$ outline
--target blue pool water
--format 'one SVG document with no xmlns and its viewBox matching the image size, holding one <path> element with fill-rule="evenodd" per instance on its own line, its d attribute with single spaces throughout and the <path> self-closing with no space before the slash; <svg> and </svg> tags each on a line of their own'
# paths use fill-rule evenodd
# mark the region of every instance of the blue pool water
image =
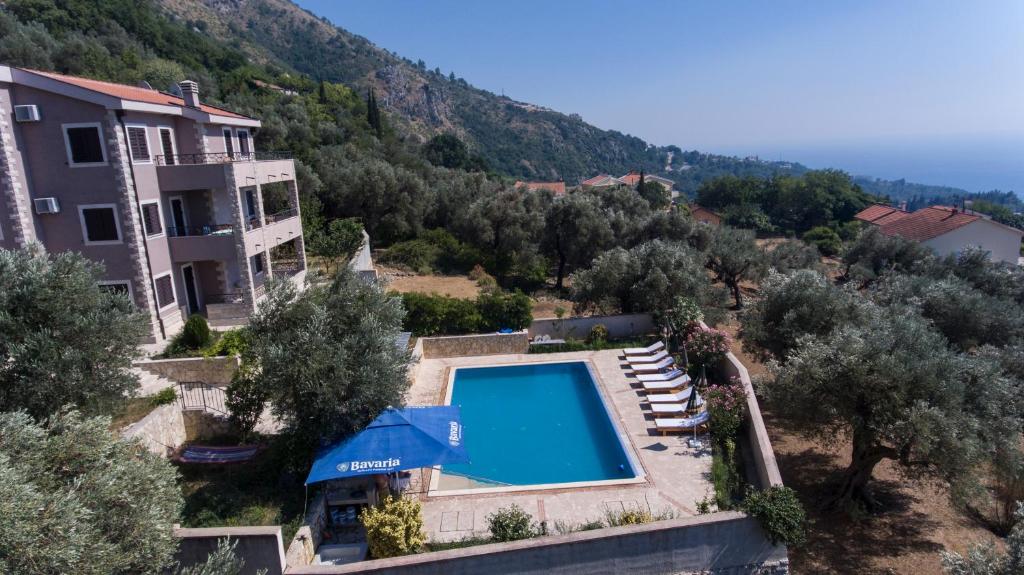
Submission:
<svg viewBox="0 0 1024 575">
<path fill-rule="evenodd" d="M 636 476 L 609 418 L 586 364 L 582 362 L 456 369 L 451 404 L 460 406 L 466 448 L 472 463 L 445 465 L 443 471 L 478 479 L 513 485 L 528 485 L 632 478 Z"/>
</svg>

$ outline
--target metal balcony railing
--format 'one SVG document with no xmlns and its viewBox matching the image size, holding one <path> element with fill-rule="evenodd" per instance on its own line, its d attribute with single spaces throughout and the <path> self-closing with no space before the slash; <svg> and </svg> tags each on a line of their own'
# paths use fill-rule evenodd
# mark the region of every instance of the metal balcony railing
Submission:
<svg viewBox="0 0 1024 575">
<path fill-rule="evenodd" d="M 294 208 L 290 208 L 273 214 L 265 216 L 267 224 L 275 223 L 298 215 L 298 210 Z"/>
<path fill-rule="evenodd" d="M 280 160 L 292 159 L 291 153 L 283 152 L 215 152 L 213 153 L 205 153 L 162 155 L 154 156 L 156 164 L 160 166 L 187 165 L 222 164 L 237 162 Z"/>
<path fill-rule="evenodd" d="M 229 236 L 233 234 L 233 224 L 208 224 L 210 225 L 199 226 L 171 227 L 167 228 L 167 234 L 171 237 L 208 236 L 212 235 L 219 236 Z"/>
<path fill-rule="evenodd" d="M 230 415 L 226 406 L 226 395 L 224 389 L 201 382 L 179 382 L 179 397 L 182 410 L 210 411 L 224 415 Z"/>
</svg>

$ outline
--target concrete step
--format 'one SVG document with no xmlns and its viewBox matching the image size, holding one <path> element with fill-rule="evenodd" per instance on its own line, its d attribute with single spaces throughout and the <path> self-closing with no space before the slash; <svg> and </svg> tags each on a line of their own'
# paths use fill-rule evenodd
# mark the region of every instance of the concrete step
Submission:
<svg viewBox="0 0 1024 575">
<path fill-rule="evenodd" d="M 141 396 L 149 396 L 154 395 L 166 388 L 175 386 L 176 382 L 133 366 L 132 371 L 139 377 L 140 386 L 137 393 Z"/>
</svg>

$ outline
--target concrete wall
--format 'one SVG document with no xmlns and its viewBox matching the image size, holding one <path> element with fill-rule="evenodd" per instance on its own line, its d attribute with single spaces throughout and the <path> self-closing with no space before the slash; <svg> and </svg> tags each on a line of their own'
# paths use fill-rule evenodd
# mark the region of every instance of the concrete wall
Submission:
<svg viewBox="0 0 1024 575">
<path fill-rule="evenodd" d="M 167 458 L 180 446 L 188 440 L 182 412 L 177 402 L 175 403 L 157 407 L 141 420 L 131 425 L 121 432 L 123 438 L 138 438 L 150 452 Z"/>
<path fill-rule="evenodd" d="M 650 314 L 628 314 L 609 316 L 599 316 L 558 319 L 535 319 L 529 328 L 529 335 L 533 337 L 540 335 L 548 335 L 556 339 L 585 339 L 594 325 L 603 324 L 609 331 L 609 337 L 620 338 L 651 334 L 657 332 L 658 328 Z"/>
<path fill-rule="evenodd" d="M 934 249 L 939 255 L 957 254 L 970 246 L 979 247 L 989 252 L 993 261 L 1000 261 L 1016 264 L 1020 256 L 1021 232 L 983 218 L 957 229 L 922 243 Z"/>
<path fill-rule="evenodd" d="M 370 573 L 385 575 L 421 575 L 496 574 L 511 573 L 545 575 L 643 573 L 647 574 L 704 573 L 739 574 L 743 573 L 780 574 L 788 572 L 788 560 L 785 548 L 768 542 L 757 521 L 738 512 L 722 512 L 713 514 L 646 524 L 605 529 L 505 543 L 491 544 L 446 551 L 364 562 L 342 566 L 322 566 L 288 567 L 289 575 L 310 574 Z"/>
<path fill-rule="evenodd" d="M 317 549 L 321 542 L 321 532 L 326 520 L 325 514 L 324 491 L 320 490 L 308 506 L 309 510 L 302 524 L 297 531 L 286 552 L 286 562 L 289 567 L 301 567 L 309 565 L 313 560 Z"/>
<path fill-rule="evenodd" d="M 239 365 L 239 359 L 235 357 L 215 357 L 213 358 L 188 358 L 157 360 L 142 360 L 134 362 L 133 366 L 176 382 L 189 381 L 197 381 L 206 383 L 210 385 L 228 385 Z"/>
<path fill-rule="evenodd" d="M 417 345 L 421 347 L 424 359 L 467 356 L 528 353 L 529 347 L 529 338 L 526 330 L 509 334 L 497 334 L 499 333 L 460 336 L 419 338 Z"/>
<path fill-rule="evenodd" d="M 285 568 L 285 560 L 282 545 L 281 527 L 277 526 L 257 527 L 175 528 L 174 535 L 179 538 L 180 544 L 175 558 L 184 568 L 205 562 L 209 554 L 216 550 L 218 541 L 226 537 L 236 543 L 235 555 L 245 561 L 241 575 L 255 575 L 260 569 L 266 569 L 268 575 L 281 575 Z"/>
</svg>

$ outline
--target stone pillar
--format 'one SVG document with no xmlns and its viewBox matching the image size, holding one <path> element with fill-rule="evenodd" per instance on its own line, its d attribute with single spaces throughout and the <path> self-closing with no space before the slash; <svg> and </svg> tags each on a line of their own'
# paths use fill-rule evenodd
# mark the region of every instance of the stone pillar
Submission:
<svg viewBox="0 0 1024 575">
<path fill-rule="evenodd" d="M 206 154 L 210 152 L 206 132 L 206 124 L 199 122 L 193 122 L 193 132 L 196 150 L 200 154 Z M 202 163 L 201 159 L 196 163 Z"/>
<path fill-rule="evenodd" d="M 161 318 L 156 314 L 154 302 L 156 301 L 144 244 L 145 239 L 140 215 L 137 206 L 137 194 L 131 174 L 131 168 L 124 134 L 115 112 L 108 111 L 104 128 L 110 164 L 114 171 L 120 216 L 125 244 L 128 248 L 131 260 L 133 273 L 133 289 L 137 306 L 148 314 L 154 339 L 159 338 Z"/>
<path fill-rule="evenodd" d="M 288 190 L 289 202 L 294 209 L 301 222 L 301 213 L 299 196 L 299 192 L 297 186 L 297 179 L 287 180 L 286 185 Z M 301 269 L 306 269 L 307 262 L 304 247 L 304 229 L 303 234 L 295 239 L 295 246 L 297 258 Z M 291 170 L 294 175 L 294 163 Z"/>
<path fill-rule="evenodd" d="M 247 253 L 245 244 L 246 224 L 247 218 L 240 188 L 236 179 L 234 164 L 228 163 L 224 164 L 226 193 L 230 196 L 233 214 L 234 237 L 237 257 L 239 265 L 240 288 L 246 303 L 251 311 L 255 311 L 256 300 L 255 295 L 253 274 L 250 260 Z"/>
<path fill-rule="evenodd" d="M 18 165 L 12 128 L 8 121 L 8 112 L 0 107 L 0 191 L 11 222 L 12 238 L 14 245 L 20 248 L 36 240 L 29 203 L 28 191 L 23 188 L 21 181 L 17 176 L 18 172 Z"/>
</svg>

